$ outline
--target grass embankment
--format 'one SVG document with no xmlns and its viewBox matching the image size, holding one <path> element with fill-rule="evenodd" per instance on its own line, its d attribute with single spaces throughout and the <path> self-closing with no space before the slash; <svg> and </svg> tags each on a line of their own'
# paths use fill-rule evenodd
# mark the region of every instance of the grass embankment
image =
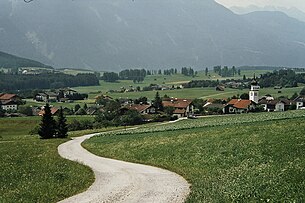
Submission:
<svg viewBox="0 0 305 203">
<path fill-rule="evenodd" d="M 295 112 L 279 113 L 269 119 L 264 118 L 265 114 L 255 114 L 256 118 L 251 115 L 242 115 L 232 116 L 232 122 L 224 122 L 223 117 L 218 117 L 179 122 L 172 125 L 174 131 L 164 128 L 168 131 L 150 132 L 155 130 L 143 130 L 147 133 L 136 133 L 95 137 L 85 142 L 84 146 L 91 151 L 99 155 L 112 158 L 162 167 L 178 173 L 185 177 L 192 185 L 191 194 L 186 202 L 297 202 L 304 202 L 305 198 L 304 190 L 305 186 L 305 139 L 304 132 L 305 124 L 304 111 L 299 111 L 296 116 Z M 190 129 L 178 130 L 181 125 L 188 125 Z M 230 121 L 231 117 L 226 117 L 226 121 Z M 239 118 L 241 122 L 236 122 Z"/>
<path fill-rule="evenodd" d="M 94 177 L 93 173 L 88 167 L 63 159 L 58 155 L 57 148 L 61 143 L 68 141 L 68 139 L 62 139 L 42 140 L 35 136 L 28 135 L 28 132 L 32 130 L 40 121 L 41 117 L 28 117 L 24 118 L 4 118 L 0 119 L 0 196 L 0 202 L 56 202 L 73 195 L 86 190 L 94 181 Z M 79 119 L 79 117 L 69 117 L 68 120 L 75 119 Z M 73 135 L 80 135 L 76 131 Z"/>
</svg>

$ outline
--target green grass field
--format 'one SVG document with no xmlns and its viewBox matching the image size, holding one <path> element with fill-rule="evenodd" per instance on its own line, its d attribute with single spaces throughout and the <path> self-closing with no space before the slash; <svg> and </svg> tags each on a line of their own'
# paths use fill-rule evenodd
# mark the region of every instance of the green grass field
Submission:
<svg viewBox="0 0 305 203">
<path fill-rule="evenodd" d="M 87 167 L 61 158 L 57 152 L 57 146 L 64 142 L 68 141 L 68 139 L 63 139 L 41 140 L 37 136 L 29 135 L 29 132 L 40 123 L 40 117 L 26 117 L 22 118 L 0 118 L 0 178 L 0 202 L 52 202 L 56 202 L 85 190 L 93 183 L 94 179 L 93 172 Z M 68 120 L 77 119 L 92 119 L 92 117 L 74 117 L 68 117 Z M 73 136 L 81 135 L 74 131 Z"/>
<path fill-rule="evenodd" d="M 222 117 L 213 117 L 183 121 L 167 126 L 152 127 L 152 130 L 144 129 L 125 134 L 111 134 L 93 138 L 83 143 L 86 148 L 98 155 L 128 161 L 157 166 L 168 169 L 182 175 L 192 184 L 191 194 L 186 202 L 305 202 L 305 185 L 305 138 L 304 134 L 305 122 L 304 111 L 295 111 L 293 112 L 276 113 L 262 114 L 253 114 Z M 155 132 L 157 128 L 165 130 Z"/>
<path fill-rule="evenodd" d="M 168 76 L 159 75 L 147 76 L 143 82 L 135 85 L 132 81 L 125 80 L 112 83 L 101 81 L 99 86 L 79 87 L 73 88 L 81 93 L 89 93 L 89 98 L 88 103 L 92 103 L 94 102 L 93 98 L 98 95 L 102 94 L 106 94 L 114 98 L 128 98 L 133 99 L 145 96 L 150 99 L 153 99 L 156 93 L 155 91 L 139 92 L 112 93 L 107 93 L 111 90 L 120 90 L 122 86 L 127 89 L 131 87 L 135 87 L 139 86 L 141 87 L 148 86 L 151 84 L 157 84 L 174 85 L 179 84 L 186 83 L 192 80 L 204 80 L 229 79 L 227 78 L 222 78 L 215 74 L 211 73 L 211 77 L 207 77 L 203 72 L 199 72 L 199 74 L 195 78 L 186 76 L 179 74 Z M 219 92 L 214 89 L 216 88 L 191 88 L 189 89 L 175 90 L 171 90 L 159 91 L 162 97 L 165 94 L 171 97 L 186 98 L 201 98 L 205 99 L 210 98 L 214 98 L 219 99 L 231 97 L 234 95 L 250 92 L 248 89 L 241 90 L 228 88 L 223 92 Z M 281 90 L 280 89 L 281 93 L 273 88 L 267 88 L 261 89 L 260 93 L 261 95 L 270 94 L 275 97 L 284 96 L 292 96 L 295 92 L 299 93 L 304 86 L 302 84 L 300 87 L 294 88 L 285 88 Z M 268 72 L 268 70 L 259 70 L 255 71 L 251 70 L 242 71 L 242 75 L 244 74 L 248 77 L 253 77 L 254 73 L 257 75 L 262 74 Z M 241 78 L 236 76 L 236 79 Z"/>
<path fill-rule="evenodd" d="M 151 84 L 159 84 L 174 85 L 188 82 L 192 80 L 206 80 L 227 79 L 229 78 L 222 78 L 218 75 L 211 73 L 211 77 L 205 76 L 204 72 L 199 72 L 195 78 L 182 75 L 183 74 L 178 74 L 170 76 L 157 75 L 147 76 L 143 82 L 135 85 L 132 81 L 125 80 L 112 83 L 101 81 L 99 86 L 77 87 L 72 89 L 76 90 L 81 93 L 86 93 L 90 96 L 88 100 L 76 101 L 73 103 L 51 103 L 52 106 L 58 107 L 62 106 L 63 107 L 74 108 L 77 103 L 82 107 L 85 103 L 89 106 L 95 104 L 95 97 L 102 94 L 106 94 L 114 98 L 124 98 L 135 99 L 144 96 L 151 100 L 155 98 L 156 91 L 113 93 L 107 92 L 110 90 L 119 90 L 123 87 L 127 89 L 131 87 L 135 87 L 139 86 L 141 87 L 148 86 Z M 161 96 L 167 95 L 171 97 L 180 98 L 186 98 L 193 99 L 198 98 L 207 99 L 211 98 L 220 99 L 225 99 L 233 96 L 234 95 L 240 95 L 244 93 L 248 93 L 250 91 L 246 89 L 241 90 L 237 89 L 226 88 L 224 92 L 220 92 L 215 90 L 215 88 L 198 88 L 180 89 L 159 91 Z M 275 97 L 285 96 L 290 97 L 295 93 L 299 93 L 305 85 L 300 84 L 300 87 L 292 88 L 285 88 L 281 90 L 276 90 L 273 88 L 262 88 L 260 91 L 260 95 L 270 94 Z M 247 77 L 253 77 L 254 73 L 257 75 L 268 72 L 268 70 L 245 70 L 241 72 L 243 76 L 244 73 Z M 42 106 L 46 103 L 33 101 L 32 99 L 27 99 L 27 106 Z M 236 80 L 241 77 L 235 76 Z"/>
</svg>

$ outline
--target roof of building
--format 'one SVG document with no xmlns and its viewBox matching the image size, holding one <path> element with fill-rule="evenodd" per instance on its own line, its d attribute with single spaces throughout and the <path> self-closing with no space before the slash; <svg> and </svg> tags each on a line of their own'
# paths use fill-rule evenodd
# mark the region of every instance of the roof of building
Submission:
<svg viewBox="0 0 305 203">
<path fill-rule="evenodd" d="M 254 86 L 258 85 L 258 82 L 256 78 L 254 77 L 252 81 L 251 80 L 251 85 L 256 85 Z"/>
<path fill-rule="evenodd" d="M 286 99 L 279 99 L 271 100 L 263 99 L 259 101 L 259 104 L 262 104 L 275 105 L 279 103 L 282 103 L 286 105 L 290 105 L 294 103 L 293 101 Z"/>
<path fill-rule="evenodd" d="M 51 109 L 51 113 L 52 115 L 56 114 L 59 109 L 55 107 L 52 107 Z M 38 114 L 39 116 L 43 116 L 45 112 L 43 108 Z"/>
<path fill-rule="evenodd" d="M 10 100 L 14 98 L 14 97 L 18 97 L 17 96 L 16 94 L 0 94 L 0 100 Z"/>
<path fill-rule="evenodd" d="M 42 96 L 48 96 L 44 93 L 37 93 L 36 96 L 39 96 L 37 95 Z"/>
<path fill-rule="evenodd" d="M 184 109 L 175 109 L 173 113 L 174 114 L 185 114 L 186 110 Z"/>
<path fill-rule="evenodd" d="M 222 109 L 225 105 L 224 104 L 216 103 L 206 103 L 208 104 L 204 105 L 204 108 L 218 108 Z"/>
<path fill-rule="evenodd" d="M 141 104 L 129 104 L 123 107 L 124 108 L 131 110 L 135 110 L 141 113 L 142 112 L 146 110 L 151 107 L 151 105 Z"/>
<path fill-rule="evenodd" d="M 253 102 L 250 100 L 233 99 L 232 99 L 228 104 L 229 105 L 233 105 L 233 107 L 240 109 L 245 109 L 249 107 L 249 104 L 250 106 Z"/>
<path fill-rule="evenodd" d="M 0 100 L 0 105 L 17 105 L 17 103 L 15 101 L 11 100 L 2 100 L 1 102 Z"/>
<path fill-rule="evenodd" d="M 239 99 L 233 99 L 229 101 L 228 104 L 234 105 L 234 104 L 238 102 Z"/>
<path fill-rule="evenodd" d="M 294 101 L 299 102 L 305 102 L 305 96 L 298 96 L 298 97 L 294 99 Z"/>
<path fill-rule="evenodd" d="M 182 99 L 174 98 L 171 98 L 164 100 L 162 103 L 164 107 L 168 107 L 181 108 L 186 108 L 194 101 L 190 99 Z"/>
<path fill-rule="evenodd" d="M 50 97 L 57 97 L 59 95 L 57 93 L 53 92 L 46 92 L 44 93 Z"/>
<path fill-rule="evenodd" d="M 108 100 L 113 100 L 113 98 L 107 95 L 98 95 L 93 98 L 97 99 L 102 98 Z"/>
</svg>

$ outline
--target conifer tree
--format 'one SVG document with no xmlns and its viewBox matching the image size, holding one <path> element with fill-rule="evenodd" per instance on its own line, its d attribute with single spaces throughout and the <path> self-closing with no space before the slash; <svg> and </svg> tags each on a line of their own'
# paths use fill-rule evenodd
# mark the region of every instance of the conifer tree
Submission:
<svg viewBox="0 0 305 203">
<path fill-rule="evenodd" d="M 66 121 L 67 121 L 64 115 L 62 107 L 61 107 L 59 111 L 58 119 L 57 124 L 57 137 L 60 138 L 66 138 L 68 135 L 68 127 Z"/>
<path fill-rule="evenodd" d="M 164 111 L 163 110 L 163 106 L 161 97 L 159 96 L 159 92 L 157 92 L 155 96 L 155 98 L 154 103 L 153 103 L 155 108 L 158 110 Z"/>
<path fill-rule="evenodd" d="M 42 117 L 42 119 L 39 130 L 38 131 L 39 136 L 43 139 L 48 139 L 53 138 L 56 133 L 56 123 L 52 116 L 51 109 L 48 103 L 47 103 L 44 108 L 44 113 Z"/>
</svg>

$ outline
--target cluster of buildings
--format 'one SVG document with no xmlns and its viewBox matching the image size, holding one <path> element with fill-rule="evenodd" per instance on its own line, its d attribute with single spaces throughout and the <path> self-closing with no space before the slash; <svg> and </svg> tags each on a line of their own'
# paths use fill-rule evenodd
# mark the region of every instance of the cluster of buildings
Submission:
<svg viewBox="0 0 305 203">
<path fill-rule="evenodd" d="M 294 99 L 295 100 L 284 99 L 286 98 L 280 99 L 275 99 L 271 96 L 269 95 L 261 97 L 259 97 L 259 93 L 260 87 L 255 79 L 254 79 L 251 84 L 251 89 L 249 93 L 249 100 L 237 99 L 233 99 L 226 104 L 223 108 L 223 113 L 244 113 L 256 111 L 258 107 L 262 107 L 264 111 L 271 112 L 275 111 L 279 112 L 282 111 L 286 111 L 290 109 L 296 109 L 296 110 L 300 109 L 305 108 L 305 96 L 300 96 Z"/>
<path fill-rule="evenodd" d="M 194 111 L 193 100 L 188 99 L 168 98 L 169 99 L 164 99 L 162 102 L 163 108 L 171 107 L 173 109 L 173 113 L 172 115 L 178 117 L 176 118 L 187 117 L 193 115 Z M 125 110 L 135 110 L 139 112 L 139 113 L 143 115 L 154 114 L 158 111 L 156 109 L 153 105 L 149 104 L 128 104 L 122 107 L 123 112 Z"/>
<path fill-rule="evenodd" d="M 74 99 L 70 99 L 72 98 L 76 95 L 78 95 L 80 94 L 76 91 L 72 89 L 68 88 L 64 89 L 60 89 L 56 91 L 47 91 L 38 93 L 34 96 L 34 100 L 35 100 L 39 102 L 66 102 Z"/>
</svg>

